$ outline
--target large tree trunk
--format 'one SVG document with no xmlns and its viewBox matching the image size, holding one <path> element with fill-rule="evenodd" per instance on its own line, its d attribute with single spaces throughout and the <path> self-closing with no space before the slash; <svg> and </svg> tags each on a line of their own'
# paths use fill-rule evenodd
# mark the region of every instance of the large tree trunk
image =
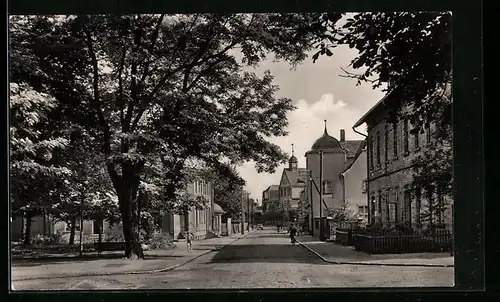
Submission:
<svg viewBox="0 0 500 302">
<path fill-rule="evenodd" d="M 122 168 L 123 177 L 122 178 L 121 194 L 119 194 L 119 206 L 122 218 L 123 231 L 125 242 L 125 256 L 128 258 L 144 259 L 144 253 L 141 245 L 139 233 L 138 201 L 139 172 L 130 165 L 125 164 Z"/>
<path fill-rule="evenodd" d="M 26 226 L 24 236 L 24 240 L 23 244 L 25 245 L 29 245 L 31 241 L 31 232 L 32 214 L 30 213 L 26 213 Z"/>
<path fill-rule="evenodd" d="M 76 216 L 74 216 L 71 218 L 70 225 L 70 232 L 69 245 L 73 245 L 74 244 L 76 228 Z"/>
</svg>

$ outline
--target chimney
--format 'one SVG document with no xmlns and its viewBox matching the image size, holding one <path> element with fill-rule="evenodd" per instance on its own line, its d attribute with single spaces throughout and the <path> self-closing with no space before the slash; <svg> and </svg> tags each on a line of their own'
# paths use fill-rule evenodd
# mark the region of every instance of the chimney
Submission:
<svg viewBox="0 0 500 302">
<path fill-rule="evenodd" d="M 345 141 L 345 131 L 346 130 L 342 129 L 340 131 L 340 141 L 343 142 Z"/>
</svg>

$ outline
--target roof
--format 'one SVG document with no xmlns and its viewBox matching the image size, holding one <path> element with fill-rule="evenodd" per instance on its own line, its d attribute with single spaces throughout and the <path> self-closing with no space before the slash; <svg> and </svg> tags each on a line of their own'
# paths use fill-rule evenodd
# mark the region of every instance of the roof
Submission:
<svg viewBox="0 0 500 302">
<path fill-rule="evenodd" d="M 289 160 L 290 163 L 298 163 L 298 159 L 293 155 L 292 155 Z"/>
<path fill-rule="evenodd" d="M 213 212 L 217 214 L 223 214 L 227 212 L 223 210 L 221 206 L 215 203 L 214 204 Z"/>
<path fill-rule="evenodd" d="M 367 140 L 366 139 L 362 141 L 361 142 L 361 143 L 352 159 L 348 162 L 346 169 L 345 168 L 344 172 L 350 169 L 354 163 L 355 163 L 358 158 L 363 152 L 365 149 L 367 144 Z"/>
<path fill-rule="evenodd" d="M 371 118 L 376 111 L 380 109 L 385 107 L 387 103 L 391 100 L 389 97 L 396 89 L 398 87 L 396 86 L 392 89 L 379 101 L 367 112 L 354 124 L 353 128 L 359 127 L 361 125 Z"/>
<path fill-rule="evenodd" d="M 337 149 L 341 150 L 342 148 L 339 141 L 333 137 L 328 134 L 326 126 L 325 127 L 324 132 L 322 136 L 316 140 L 312 146 L 311 150 L 316 150 L 333 149 Z"/>
<path fill-rule="evenodd" d="M 354 158 L 365 140 L 349 140 L 347 141 L 341 141 L 340 143 L 341 147 L 347 151 L 347 157 L 350 158 Z"/>
<path fill-rule="evenodd" d="M 268 187 L 265 191 L 273 191 L 271 190 L 278 191 L 279 189 L 279 185 L 272 185 Z"/>
<path fill-rule="evenodd" d="M 304 178 L 304 172 L 308 170 L 304 168 L 300 168 L 296 171 L 292 171 L 287 169 L 284 170 L 284 172 L 291 186 L 292 185 L 293 186 L 301 183 L 305 183 L 306 181 Z"/>
</svg>

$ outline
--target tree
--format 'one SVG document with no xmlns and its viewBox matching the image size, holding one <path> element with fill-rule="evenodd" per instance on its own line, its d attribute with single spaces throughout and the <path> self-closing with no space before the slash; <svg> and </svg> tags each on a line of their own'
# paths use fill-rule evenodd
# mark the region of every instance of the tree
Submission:
<svg viewBox="0 0 500 302">
<path fill-rule="evenodd" d="M 434 139 L 438 142 L 422 156 L 414 161 L 415 187 L 437 187 L 440 194 L 451 196 L 452 168 L 452 124 L 451 111 L 452 105 L 451 88 L 452 75 L 451 42 L 451 12 L 428 13 L 412 13 L 406 12 L 384 13 L 359 13 L 352 16 L 337 14 L 328 14 L 318 15 L 316 26 L 322 34 L 318 35 L 317 45 L 320 49 L 313 57 L 314 62 L 321 55 L 330 56 L 334 54 L 333 48 L 339 45 L 347 45 L 358 50 L 358 54 L 351 62 L 350 67 L 361 72 L 357 74 L 346 71 L 343 76 L 357 79 L 359 84 L 363 82 L 373 83 L 373 89 L 386 86 L 385 91 L 390 92 L 390 100 L 385 104 L 390 110 L 389 121 L 394 122 L 408 118 L 413 127 L 412 133 L 423 132 L 428 124 L 435 126 Z M 401 111 L 403 101 L 412 109 L 409 113 Z"/>
<path fill-rule="evenodd" d="M 29 38 L 28 47 L 45 49 L 50 61 L 38 54 L 38 64 L 46 71 L 53 69 L 60 73 L 52 72 L 45 81 L 51 88 L 60 92 L 72 87 L 79 95 L 77 109 L 71 113 L 83 112 L 86 118 L 97 122 L 100 145 L 108 160 L 106 166 L 118 198 L 126 243 L 126 257 L 143 256 L 139 242 L 138 221 L 138 198 L 146 164 L 154 158 L 159 158 L 171 168 L 165 172 L 169 180 L 166 199 L 177 198 L 175 184 L 182 180 L 183 164 L 189 158 L 201 159 L 216 167 L 225 157 L 235 161 L 254 160 L 259 171 L 272 171 L 287 158 L 278 146 L 268 142 L 265 137 L 286 135 L 286 113 L 293 108 L 289 99 L 274 97 L 277 87 L 272 84 L 272 77 L 268 72 L 260 79 L 254 73 L 242 73 L 242 65 L 256 65 L 270 52 L 280 59 L 296 64 L 306 58 L 313 36 L 305 30 L 310 27 L 311 19 L 309 15 L 287 14 L 197 14 L 193 15 L 163 15 L 40 17 L 18 26 L 24 28 L 15 33 Z M 243 61 L 239 63 L 234 55 L 238 50 L 243 54 Z M 67 99 L 67 93 L 60 93 L 59 97 Z"/>
<path fill-rule="evenodd" d="M 30 244 L 30 230 L 32 217 L 38 214 L 44 214 L 50 202 L 48 197 L 51 189 L 50 185 L 56 178 L 68 176 L 70 172 L 66 167 L 54 165 L 52 161 L 54 151 L 62 150 L 67 144 L 67 140 L 62 137 L 53 136 L 47 123 L 47 113 L 56 107 L 57 102 L 47 94 L 38 92 L 26 84 L 10 83 L 10 179 L 12 211 L 12 215 L 20 214 L 26 218 L 26 224 L 24 244 Z"/>
</svg>

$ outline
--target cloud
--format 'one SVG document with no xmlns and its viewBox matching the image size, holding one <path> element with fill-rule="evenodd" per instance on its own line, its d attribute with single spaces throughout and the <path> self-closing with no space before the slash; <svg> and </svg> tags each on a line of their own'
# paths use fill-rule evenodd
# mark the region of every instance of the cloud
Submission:
<svg viewBox="0 0 500 302">
<path fill-rule="evenodd" d="M 340 129 L 345 129 L 346 139 L 363 139 L 360 135 L 355 133 L 352 129 L 352 125 L 365 113 L 362 110 L 348 105 L 345 101 L 336 99 L 332 93 L 322 95 L 318 101 L 314 102 L 309 102 L 303 99 L 299 100 L 294 104 L 297 108 L 296 110 L 289 112 L 287 116 L 289 123 L 288 129 L 289 135 L 285 137 L 277 137 L 269 139 L 290 154 L 291 152 L 291 144 L 294 143 L 295 155 L 298 159 L 299 167 L 305 167 L 305 154 L 311 147 L 315 140 L 323 134 L 325 124 L 323 120 L 327 119 L 327 128 L 330 135 L 339 139 Z M 261 200 L 263 191 L 269 186 L 275 184 L 279 184 L 282 171 L 285 165 L 280 166 L 275 174 L 257 173 L 253 163 L 249 162 L 240 167 L 239 171 L 242 177 L 247 181 L 246 190 L 250 192 L 252 197 Z"/>
</svg>

